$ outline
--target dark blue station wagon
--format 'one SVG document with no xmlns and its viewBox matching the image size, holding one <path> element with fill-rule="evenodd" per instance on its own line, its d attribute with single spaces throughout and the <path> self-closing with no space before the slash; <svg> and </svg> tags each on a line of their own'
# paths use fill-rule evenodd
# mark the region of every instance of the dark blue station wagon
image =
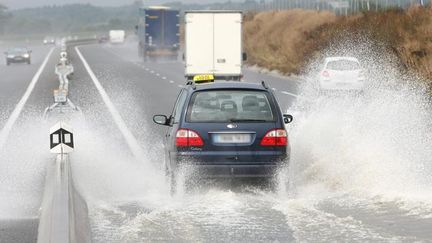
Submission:
<svg viewBox="0 0 432 243">
<path fill-rule="evenodd" d="M 290 156 L 290 148 L 285 123 L 290 123 L 293 119 L 291 115 L 283 115 L 276 99 L 272 91 L 264 82 L 260 84 L 232 82 L 221 82 L 201 84 L 195 84 L 191 82 L 181 90 L 172 113 L 169 117 L 162 115 L 155 115 L 153 119 L 156 124 L 168 126 L 165 143 L 165 169 L 171 181 L 171 189 L 175 188 L 178 174 L 182 165 L 192 166 L 194 170 L 193 175 L 197 175 L 201 178 L 236 177 L 246 178 L 272 177 L 282 165 L 288 163 Z"/>
</svg>

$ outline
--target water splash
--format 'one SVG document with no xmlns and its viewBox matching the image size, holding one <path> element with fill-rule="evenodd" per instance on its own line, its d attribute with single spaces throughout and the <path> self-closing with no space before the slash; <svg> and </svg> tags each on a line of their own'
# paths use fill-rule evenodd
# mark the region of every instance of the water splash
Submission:
<svg viewBox="0 0 432 243">
<path fill-rule="evenodd" d="M 392 198 L 403 197 L 409 199 L 430 200 L 432 193 L 431 187 L 432 183 L 432 149 L 430 145 L 432 140 L 431 104 L 422 81 L 404 71 L 391 54 L 383 54 L 383 47 L 365 39 L 353 41 L 347 39 L 336 44 L 324 52 L 324 56 L 336 55 L 341 56 L 347 55 L 359 57 L 368 71 L 368 81 L 363 95 L 340 94 L 320 95 L 314 87 L 314 81 L 322 59 L 312 62 L 308 71 L 308 80 L 301 89 L 300 97 L 291 109 L 298 114 L 290 132 L 293 151 L 290 170 L 288 177 L 291 181 L 291 190 L 317 193 L 325 195 L 329 192 L 354 192 L 369 196 L 379 196 Z"/>
</svg>

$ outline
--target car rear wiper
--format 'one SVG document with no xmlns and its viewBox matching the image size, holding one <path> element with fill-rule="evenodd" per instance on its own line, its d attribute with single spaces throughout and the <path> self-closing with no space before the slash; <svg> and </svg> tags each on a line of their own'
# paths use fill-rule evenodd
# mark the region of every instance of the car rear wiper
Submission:
<svg viewBox="0 0 432 243">
<path fill-rule="evenodd" d="M 231 119 L 228 121 L 233 122 L 267 122 L 267 120 L 253 119 Z"/>
</svg>

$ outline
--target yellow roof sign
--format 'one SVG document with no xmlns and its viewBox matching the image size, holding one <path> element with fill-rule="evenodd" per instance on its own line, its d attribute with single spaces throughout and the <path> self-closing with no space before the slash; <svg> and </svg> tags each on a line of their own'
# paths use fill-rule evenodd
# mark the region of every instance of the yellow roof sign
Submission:
<svg viewBox="0 0 432 243">
<path fill-rule="evenodd" d="M 205 74 L 207 75 L 198 75 L 194 76 L 193 81 L 198 84 L 201 83 L 214 82 L 214 75 L 210 74 Z"/>
</svg>

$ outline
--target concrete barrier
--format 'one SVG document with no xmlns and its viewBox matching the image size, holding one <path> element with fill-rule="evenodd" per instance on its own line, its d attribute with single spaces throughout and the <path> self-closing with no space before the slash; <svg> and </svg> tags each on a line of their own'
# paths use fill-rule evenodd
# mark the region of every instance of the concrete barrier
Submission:
<svg viewBox="0 0 432 243">
<path fill-rule="evenodd" d="M 88 216 L 88 208 L 86 202 L 75 188 L 71 174 L 71 168 L 68 155 L 58 155 L 56 161 L 47 166 L 47 170 L 44 194 L 40 214 L 40 218 L 37 243 L 84 243 L 91 242 L 91 235 L 90 224 Z"/>
<path fill-rule="evenodd" d="M 48 164 L 47 169 L 44 193 L 40 212 L 37 243 L 84 243 L 91 242 L 91 233 L 87 203 L 75 187 L 72 177 L 70 160 L 68 154 L 58 154 L 55 162 Z M 59 78 L 59 86 L 58 93 L 54 92 L 54 96 L 59 95 L 58 100 L 51 106 L 45 109 L 44 116 L 45 118 L 50 111 L 59 107 L 61 112 L 65 111 L 65 106 L 80 111 L 67 97 L 69 92 L 69 76 L 72 75 L 74 70 L 67 57 L 67 51 L 68 45 L 89 44 L 96 42 L 96 39 L 82 39 L 80 40 L 62 41 L 61 50 L 62 51 L 60 61 L 55 68 L 55 72 Z"/>
</svg>

